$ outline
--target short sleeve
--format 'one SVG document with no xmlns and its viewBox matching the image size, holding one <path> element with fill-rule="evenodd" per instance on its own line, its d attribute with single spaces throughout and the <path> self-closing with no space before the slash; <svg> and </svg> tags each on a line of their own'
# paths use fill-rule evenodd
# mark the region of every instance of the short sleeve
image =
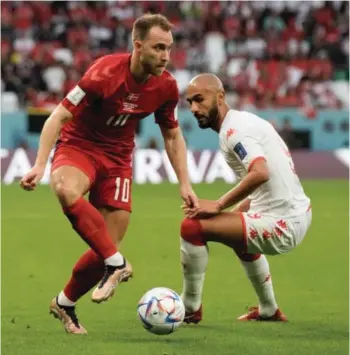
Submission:
<svg viewBox="0 0 350 355">
<path fill-rule="evenodd" d="M 245 132 L 240 132 L 233 128 L 228 128 L 226 135 L 226 140 L 228 148 L 242 163 L 245 169 L 249 172 L 254 162 L 260 159 L 262 159 L 266 161 L 266 157 L 264 153 L 263 149 L 259 141 Z"/>
<path fill-rule="evenodd" d="M 167 94 L 167 98 L 163 105 L 158 108 L 155 112 L 155 119 L 156 123 L 163 127 L 168 128 L 174 128 L 178 127 L 177 114 L 177 106 L 179 99 L 179 94 L 176 82 L 177 81 L 173 80 L 171 86 L 169 85 L 168 93 Z"/>
<path fill-rule="evenodd" d="M 67 95 L 62 101 L 61 104 L 74 116 L 79 115 L 85 108 L 93 105 L 95 101 L 101 99 L 104 95 L 104 88 L 107 82 L 113 74 L 111 70 L 111 65 L 108 66 L 102 58 L 91 65 L 91 66 L 77 84 Z"/>
</svg>

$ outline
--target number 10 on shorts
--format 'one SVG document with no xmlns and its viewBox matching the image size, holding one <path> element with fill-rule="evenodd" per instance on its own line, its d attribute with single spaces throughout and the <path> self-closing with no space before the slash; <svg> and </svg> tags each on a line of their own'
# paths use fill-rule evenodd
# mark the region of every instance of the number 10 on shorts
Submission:
<svg viewBox="0 0 350 355">
<path fill-rule="evenodd" d="M 130 184 L 130 179 L 126 178 L 117 177 L 115 181 L 116 187 L 116 189 L 114 199 L 117 200 L 121 199 L 121 202 L 125 202 L 125 203 L 129 202 Z"/>
</svg>

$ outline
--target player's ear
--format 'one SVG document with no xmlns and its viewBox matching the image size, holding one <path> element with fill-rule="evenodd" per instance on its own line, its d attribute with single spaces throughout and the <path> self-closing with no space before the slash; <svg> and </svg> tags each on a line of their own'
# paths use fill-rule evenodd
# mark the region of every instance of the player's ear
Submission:
<svg viewBox="0 0 350 355">
<path fill-rule="evenodd" d="M 225 101 L 225 92 L 222 90 L 218 92 L 217 95 L 217 101 L 219 104 L 223 104 Z"/>
<path fill-rule="evenodd" d="M 136 38 L 133 42 L 134 46 L 134 48 L 136 51 L 140 51 L 142 47 L 142 44 L 140 40 L 136 40 Z"/>
</svg>

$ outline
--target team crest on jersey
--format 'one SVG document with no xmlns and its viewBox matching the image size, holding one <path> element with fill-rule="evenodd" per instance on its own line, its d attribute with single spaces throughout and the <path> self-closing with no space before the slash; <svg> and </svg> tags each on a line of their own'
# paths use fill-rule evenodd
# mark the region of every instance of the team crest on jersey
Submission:
<svg viewBox="0 0 350 355">
<path fill-rule="evenodd" d="M 240 160 L 242 160 L 247 156 L 247 152 L 241 142 L 237 143 L 233 149 L 235 153 L 239 156 Z"/>
<path fill-rule="evenodd" d="M 129 101 L 134 101 L 134 102 L 138 100 L 140 96 L 140 94 L 133 93 L 129 93 L 129 94 L 126 99 Z"/>
</svg>

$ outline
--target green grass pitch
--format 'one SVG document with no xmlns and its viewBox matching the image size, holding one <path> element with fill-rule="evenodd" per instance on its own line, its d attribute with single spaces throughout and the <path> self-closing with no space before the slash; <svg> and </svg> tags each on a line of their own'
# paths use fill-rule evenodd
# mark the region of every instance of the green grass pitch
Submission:
<svg viewBox="0 0 350 355">
<path fill-rule="evenodd" d="M 154 286 L 166 286 L 181 292 L 182 279 L 179 258 L 179 223 L 182 218 L 177 186 L 171 184 L 134 186 L 133 197 L 134 211 L 129 229 L 121 250 L 133 264 L 135 276 L 129 283 L 120 285 L 113 300 L 97 306 L 90 301 L 90 294 L 84 297 L 77 307 L 78 315 L 90 334 L 85 337 L 67 335 L 59 322 L 48 315 L 48 307 L 51 300 L 61 289 L 70 275 L 72 266 L 86 247 L 69 225 L 48 187 L 42 186 L 34 193 L 24 192 L 16 185 L 2 187 L 2 354 L 7 355 L 59 355 L 63 354 L 76 355 L 227 355 L 232 354 L 257 355 L 348 355 L 348 270 L 348 226 L 349 228 L 348 181 L 304 181 L 305 190 L 312 199 L 313 211 L 312 227 L 303 243 L 290 254 L 269 258 L 278 303 L 291 321 L 285 324 L 257 323 L 240 323 L 235 320 L 248 307 L 257 303 L 254 294 L 234 253 L 226 246 L 210 244 L 210 257 L 204 293 L 204 321 L 196 326 L 183 326 L 175 333 L 168 336 L 156 336 L 145 331 L 136 317 L 136 305 L 143 293 Z M 200 197 L 216 198 L 229 188 L 225 183 L 216 183 L 212 185 L 196 185 L 195 188 Z"/>
</svg>

